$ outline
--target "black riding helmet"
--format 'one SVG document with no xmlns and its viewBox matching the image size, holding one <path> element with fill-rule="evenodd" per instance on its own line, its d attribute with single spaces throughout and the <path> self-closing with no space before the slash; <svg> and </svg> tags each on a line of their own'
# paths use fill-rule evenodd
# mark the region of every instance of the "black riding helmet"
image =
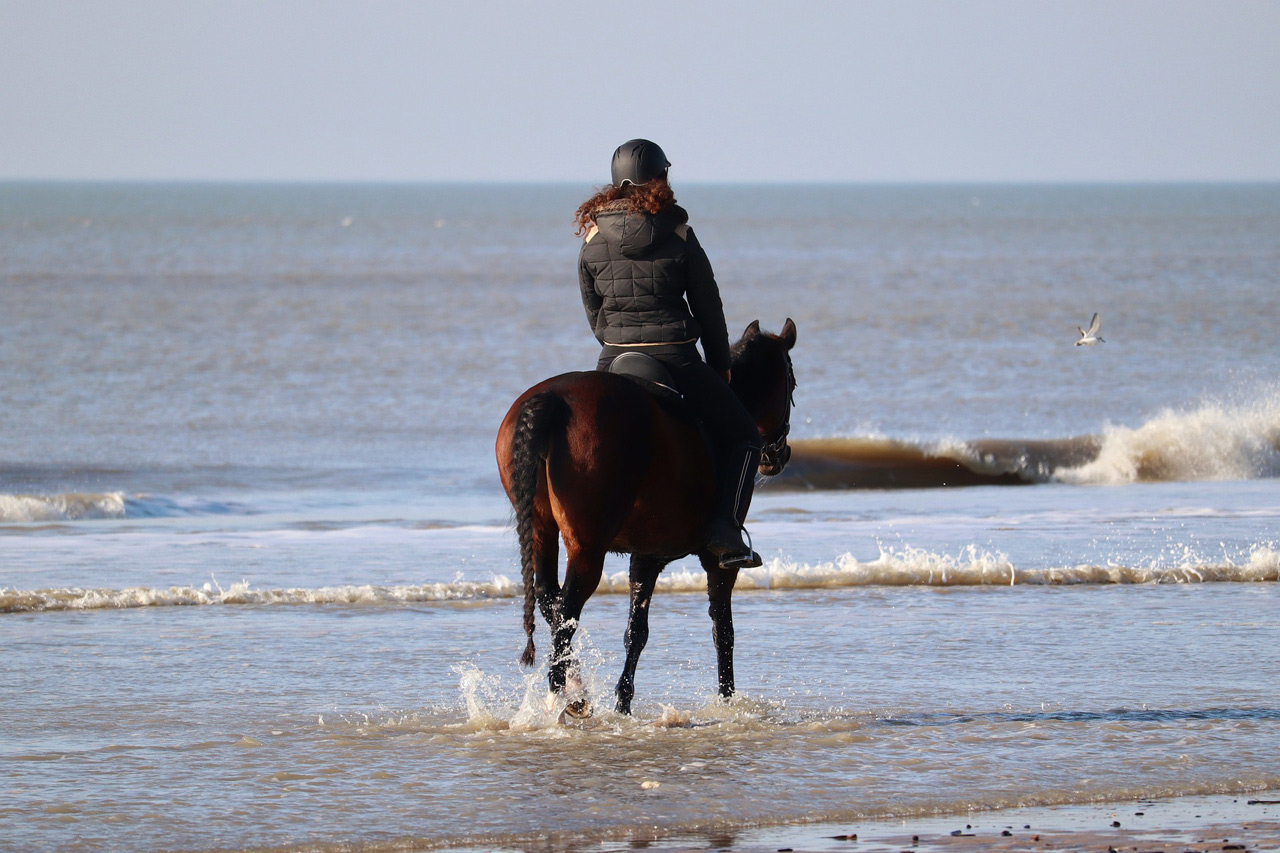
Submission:
<svg viewBox="0 0 1280 853">
<path fill-rule="evenodd" d="M 670 164 L 661 148 L 657 144 L 645 139 L 633 139 L 624 143 L 616 149 L 613 155 L 611 171 L 612 185 L 620 187 L 628 183 L 639 185 L 660 177 L 665 177 Z"/>
</svg>

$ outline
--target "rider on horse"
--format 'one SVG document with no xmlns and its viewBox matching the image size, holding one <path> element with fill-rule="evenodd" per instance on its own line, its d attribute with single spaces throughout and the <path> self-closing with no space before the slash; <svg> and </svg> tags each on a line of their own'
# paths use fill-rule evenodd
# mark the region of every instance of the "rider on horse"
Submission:
<svg viewBox="0 0 1280 853">
<path fill-rule="evenodd" d="M 650 141 L 635 138 L 613 152 L 611 184 L 583 203 L 577 211 L 578 234 L 584 238 L 579 261 L 580 292 L 592 330 L 603 347 L 596 369 L 605 371 L 620 354 L 638 351 L 662 361 L 709 434 L 717 465 L 717 500 L 707 544 L 723 569 L 760 566 L 760 557 L 742 540 L 743 518 L 751 497 L 762 444 L 756 425 L 728 384 L 730 377 L 730 350 L 722 303 L 709 260 L 688 223 L 688 213 L 678 205 L 667 181 L 668 160 L 660 147 Z M 696 345 L 700 339 L 707 360 L 703 362 Z"/>
</svg>

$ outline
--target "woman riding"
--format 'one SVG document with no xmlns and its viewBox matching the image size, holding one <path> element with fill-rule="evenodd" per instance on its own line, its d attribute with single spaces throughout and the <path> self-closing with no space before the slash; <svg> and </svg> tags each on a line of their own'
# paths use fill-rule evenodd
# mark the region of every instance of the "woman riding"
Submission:
<svg viewBox="0 0 1280 853">
<path fill-rule="evenodd" d="M 616 357 L 637 350 L 663 363 L 709 433 L 716 457 L 717 497 L 707 545 L 723 569 L 760 566 L 761 559 L 742 539 L 742 521 L 751 497 L 762 444 L 756 425 L 730 387 L 730 349 L 721 299 L 708 258 L 689 227 L 687 212 L 677 204 L 667 180 L 668 160 L 660 147 L 649 140 L 633 139 L 618 147 L 612 158 L 612 183 L 581 204 L 576 215 L 579 236 L 584 237 L 579 260 L 580 293 L 594 334 L 603 347 L 596 369 L 607 371 Z M 696 345 L 700 338 L 707 361 L 702 361 Z"/>
</svg>

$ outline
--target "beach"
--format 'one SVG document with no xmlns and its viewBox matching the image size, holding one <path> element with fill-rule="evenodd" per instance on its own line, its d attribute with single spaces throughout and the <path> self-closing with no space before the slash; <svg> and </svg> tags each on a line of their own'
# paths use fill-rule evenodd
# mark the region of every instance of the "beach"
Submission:
<svg viewBox="0 0 1280 853">
<path fill-rule="evenodd" d="M 690 850 L 1267 849 L 1274 839 L 1280 788 L 1280 379 L 1279 375 L 1280 191 L 1274 185 L 692 186 L 677 190 L 714 265 L 734 338 L 753 320 L 774 332 L 790 317 L 798 327 L 792 468 L 758 487 L 747 526 L 765 565 L 741 573 L 734 591 L 736 696 L 719 699 L 703 569 L 678 559 L 660 577 L 631 717 L 612 711 L 628 608 L 627 560 L 613 555 L 583 617 L 576 648 L 594 715 L 571 723 L 547 687 L 547 627 L 538 620 L 536 665 L 525 670 L 516 538 L 494 463 L 493 437 L 510 401 L 545 376 L 594 366 L 597 351 L 578 298 L 571 216 L 584 186 L 76 184 L 0 183 L 0 683 L 0 764 L 6 779 L 0 834 L 15 850 Z M 1073 346 L 1096 310 L 1105 344 Z"/>
<path fill-rule="evenodd" d="M 708 833 L 703 837 L 657 834 L 588 844 L 581 839 L 536 838 L 513 844 L 495 842 L 492 850 L 562 851 L 571 850 L 595 853 L 640 849 L 669 851 L 730 850 L 752 853 L 830 853 L 834 851 L 866 851 L 876 853 L 899 851 L 1009 851 L 1080 851 L 1084 853 L 1119 851 L 1260 851 L 1280 849 L 1280 801 L 1272 790 L 1251 796 L 1191 796 L 1168 800 L 1038 807 L 894 821 L 887 820 L 855 824 L 810 824 Z"/>
</svg>

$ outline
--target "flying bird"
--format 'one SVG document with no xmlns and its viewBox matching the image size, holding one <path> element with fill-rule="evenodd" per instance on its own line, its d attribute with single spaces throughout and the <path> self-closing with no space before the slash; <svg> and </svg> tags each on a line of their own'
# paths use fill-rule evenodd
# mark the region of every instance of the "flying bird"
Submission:
<svg viewBox="0 0 1280 853">
<path fill-rule="evenodd" d="M 1098 334 L 1100 327 L 1100 319 L 1098 313 L 1094 313 L 1090 326 L 1087 330 L 1077 327 L 1081 336 L 1080 340 L 1075 342 L 1075 346 L 1090 345 L 1101 342 L 1106 342 Z"/>
</svg>

